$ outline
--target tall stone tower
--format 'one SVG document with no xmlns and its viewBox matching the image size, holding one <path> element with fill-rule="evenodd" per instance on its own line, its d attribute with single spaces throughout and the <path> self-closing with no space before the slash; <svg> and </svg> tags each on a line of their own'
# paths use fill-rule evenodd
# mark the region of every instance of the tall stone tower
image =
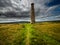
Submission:
<svg viewBox="0 0 60 45">
<path fill-rule="evenodd" d="M 34 3 L 31 3 L 31 22 L 29 23 L 33 23 L 31 24 L 35 23 L 35 12 L 34 7 Z"/>
</svg>

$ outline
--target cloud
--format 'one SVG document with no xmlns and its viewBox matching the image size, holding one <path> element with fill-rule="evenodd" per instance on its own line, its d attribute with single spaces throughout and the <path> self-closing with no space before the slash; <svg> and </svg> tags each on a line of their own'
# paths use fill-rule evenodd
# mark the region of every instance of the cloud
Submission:
<svg viewBox="0 0 60 45">
<path fill-rule="evenodd" d="M 16 16 L 23 16 L 23 18 L 29 18 L 30 15 L 30 10 L 31 8 L 30 7 L 31 7 L 31 3 L 34 2 L 35 5 L 35 14 L 37 19 L 39 19 L 43 17 L 43 18 L 46 18 L 47 17 L 47 15 L 51 15 L 52 16 L 52 14 L 54 14 L 55 17 L 55 13 L 56 11 L 55 11 L 55 8 L 57 11 L 60 11 L 60 9 L 58 10 L 58 8 L 57 7 L 59 7 L 60 8 L 59 6 L 57 6 L 56 8 L 54 7 L 55 5 L 53 4 L 55 2 L 56 5 L 59 5 L 57 4 L 58 1 L 57 2 L 53 0 L 0 0 L 0 3 L 1 5 L 0 5 L 0 12 L 7 13 L 7 12 L 13 12 L 13 13 L 16 13 Z M 51 7 L 49 7 L 51 5 Z M 54 5 L 53 7 L 52 5 Z M 48 13 L 46 13 L 47 11 Z M 51 10 L 53 10 L 51 11 Z M 56 14 L 57 15 L 57 13 Z M 54 12 L 54 13 L 53 13 Z M 60 14 L 60 13 L 59 14 Z"/>
<path fill-rule="evenodd" d="M 49 8 L 48 9 L 46 12 L 47 16 L 56 16 L 60 15 L 60 5 L 55 5 L 57 6 L 53 6 Z"/>
</svg>

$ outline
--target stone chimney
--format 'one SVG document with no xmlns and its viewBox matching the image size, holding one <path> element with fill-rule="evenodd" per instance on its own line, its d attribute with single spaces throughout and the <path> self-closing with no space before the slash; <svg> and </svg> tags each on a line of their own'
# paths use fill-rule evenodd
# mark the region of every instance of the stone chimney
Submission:
<svg viewBox="0 0 60 45">
<path fill-rule="evenodd" d="M 34 7 L 34 3 L 31 3 L 31 23 L 30 21 L 31 24 L 35 23 L 35 12 Z"/>
</svg>

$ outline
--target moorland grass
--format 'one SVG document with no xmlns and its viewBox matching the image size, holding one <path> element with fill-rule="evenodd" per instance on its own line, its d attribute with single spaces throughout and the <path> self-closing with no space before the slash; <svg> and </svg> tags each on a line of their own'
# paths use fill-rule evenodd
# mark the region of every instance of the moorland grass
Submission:
<svg viewBox="0 0 60 45">
<path fill-rule="evenodd" d="M 31 24 L 27 23 L 21 24 L 20 23 L 16 24 L 0 24 L 0 45 L 60 45 L 60 22 L 43 22 L 39 23 Z"/>
</svg>

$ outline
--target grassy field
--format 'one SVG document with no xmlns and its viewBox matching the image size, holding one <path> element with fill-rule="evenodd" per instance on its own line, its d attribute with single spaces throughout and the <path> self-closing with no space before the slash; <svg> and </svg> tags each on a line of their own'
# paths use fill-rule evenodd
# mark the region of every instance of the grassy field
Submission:
<svg viewBox="0 0 60 45">
<path fill-rule="evenodd" d="M 43 22 L 39 23 L 31 24 L 27 23 L 21 24 L 20 23 L 16 24 L 0 24 L 0 45 L 60 45 L 60 22 Z"/>
</svg>

